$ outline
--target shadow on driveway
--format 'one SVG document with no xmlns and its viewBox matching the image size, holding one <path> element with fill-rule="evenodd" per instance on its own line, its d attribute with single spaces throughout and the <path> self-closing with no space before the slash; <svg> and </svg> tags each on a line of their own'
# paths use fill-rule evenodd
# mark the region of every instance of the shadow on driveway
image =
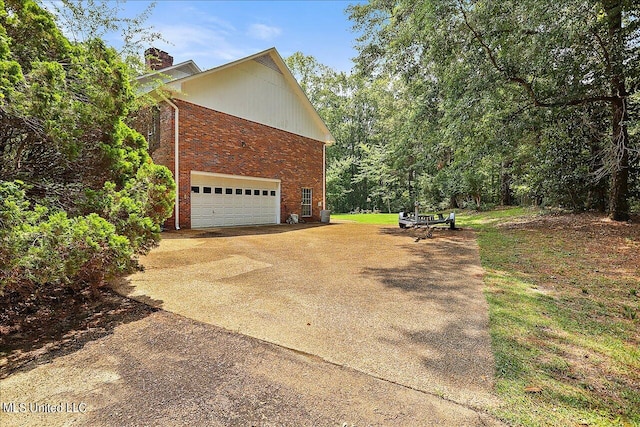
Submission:
<svg viewBox="0 0 640 427">
<path fill-rule="evenodd" d="M 300 223 L 296 224 L 262 225 L 253 226 L 231 227 L 221 227 L 202 229 L 197 229 L 174 231 L 164 231 L 161 238 L 165 239 L 183 238 L 186 236 L 197 239 L 208 238 L 233 237 L 259 235 L 269 235 L 294 232 L 315 228 L 331 226 L 337 224 L 321 223 Z"/>
<path fill-rule="evenodd" d="M 117 326 L 145 318 L 156 310 L 148 305 L 122 296 L 110 289 L 99 289 L 96 296 L 89 293 L 67 292 L 67 288 L 48 289 L 39 294 L 39 301 L 32 301 L 22 296 L 13 298 L 11 293 L 5 294 L 0 305 L 0 380 L 18 371 L 28 371 L 42 364 L 79 350 L 87 343 L 112 334 Z"/>
</svg>

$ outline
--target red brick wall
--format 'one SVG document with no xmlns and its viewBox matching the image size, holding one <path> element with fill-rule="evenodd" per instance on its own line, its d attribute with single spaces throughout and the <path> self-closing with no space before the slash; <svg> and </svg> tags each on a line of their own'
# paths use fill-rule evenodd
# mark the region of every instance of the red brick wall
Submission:
<svg viewBox="0 0 640 427">
<path fill-rule="evenodd" d="M 169 168 L 175 177 L 174 146 L 173 142 L 174 136 L 174 109 L 165 102 L 160 104 L 160 145 L 151 154 L 152 158 L 155 163 L 163 165 Z M 165 227 L 169 229 L 175 229 L 175 216 L 173 213 L 170 218 L 165 223 Z"/>
<path fill-rule="evenodd" d="M 209 109 L 181 100 L 173 100 L 180 110 L 179 121 L 179 158 L 180 166 L 179 184 L 180 228 L 190 228 L 190 171 L 198 171 L 275 179 L 281 179 L 281 221 L 285 221 L 290 213 L 301 214 L 301 204 L 302 188 L 312 188 L 312 221 L 319 221 L 321 207 L 317 206 L 323 200 L 323 143 L 318 141 Z M 163 103 L 161 110 L 160 147 L 151 154 L 155 162 L 165 165 L 174 172 L 174 111 L 167 103 Z M 172 229 L 175 222 L 173 217 L 165 224 Z"/>
</svg>

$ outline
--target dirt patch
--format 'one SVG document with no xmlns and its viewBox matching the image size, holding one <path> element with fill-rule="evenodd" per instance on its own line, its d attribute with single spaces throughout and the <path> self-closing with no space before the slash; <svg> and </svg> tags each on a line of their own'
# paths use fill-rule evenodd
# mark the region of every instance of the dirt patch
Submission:
<svg viewBox="0 0 640 427">
<path fill-rule="evenodd" d="M 538 274 L 536 281 L 542 286 L 559 291 L 576 291 L 591 298 L 599 298 L 590 289 L 594 291 L 600 289 L 600 297 L 609 298 L 613 304 L 615 300 L 624 301 L 640 293 L 640 217 L 636 216 L 630 222 L 621 222 L 613 221 L 603 215 L 590 213 L 583 214 L 546 215 L 514 223 L 505 223 L 498 226 L 514 232 L 524 232 L 538 243 L 524 254 L 530 262 L 529 268 L 525 265 L 521 265 L 525 271 Z M 603 279 L 621 286 L 615 290 L 610 287 L 602 289 Z M 549 258 L 558 262 L 543 263 L 543 257 L 548 260 Z M 639 301 L 632 298 L 630 303 Z"/>
<path fill-rule="evenodd" d="M 27 296 L 16 293 L 6 293 L 0 300 L 0 379 L 5 378 L 17 371 L 29 370 L 58 357 L 75 351 L 83 347 L 86 343 L 100 338 L 111 333 L 116 326 L 146 317 L 156 310 L 146 305 L 122 296 L 109 289 L 98 289 L 95 293 L 75 291 L 67 287 L 49 286 Z"/>
</svg>

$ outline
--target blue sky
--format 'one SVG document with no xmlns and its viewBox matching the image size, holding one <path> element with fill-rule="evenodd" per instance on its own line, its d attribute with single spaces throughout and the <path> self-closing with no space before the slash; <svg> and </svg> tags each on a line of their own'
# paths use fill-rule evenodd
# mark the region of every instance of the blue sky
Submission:
<svg viewBox="0 0 640 427">
<path fill-rule="evenodd" d="M 147 23 L 160 33 L 170 44 L 157 41 L 154 46 L 166 51 L 174 57 L 174 64 L 191 59 L 204 70 L 274 47 L 284 58 L 297 51 L 313 56 L 320 62 L 337 70 L 348 72 L 352 69 L 352 58 L 357 54 L 354 48 L 356 36 L 345 10 L 349 4 L 357 3 L 359 0 L 282 0 L 278 1 L 258 0 L 204 0 L 198 1 L 158 0 Z M 130 0 L 124 4 L 125 15 L 138 14 L 149 5 L 150 1 Z"/>
</svg>

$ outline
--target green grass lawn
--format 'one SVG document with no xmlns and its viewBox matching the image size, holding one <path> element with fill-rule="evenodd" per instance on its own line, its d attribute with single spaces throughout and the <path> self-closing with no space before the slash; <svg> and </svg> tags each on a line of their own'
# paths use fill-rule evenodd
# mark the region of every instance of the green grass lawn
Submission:
<svg viewBox="0 0 640 427">
<path fill-rule="evenodd" d="M 513 425 L 534 426 L 640 426 L 640 295 L 640 224 L 616 224 L 594 215 L 552 215 L 529 209 L 514 208 L 479 213 L 457 212 L 456 226 L 476 229 L 482 265 L 485 271 L 485 294 L 489 304 L 490 330 L 496 365 L 496 392 L 502 402 L 494 414 Z M 332 218 L 370 224 L 397 225 L 397 214 L 354 214 L 332 215 Z"/>
<path fill-rule="evenodd" d="M 398 213 L 390 213 L 392 214 L 384 213 L 371 213 L 369 214 L 331 214 L 331 219 L 352 221 L 360 223 L 387 225 L 398 224 Z"/>
<path fill-rule="evenodd" d="M 506 210 L 466 216 L 462 214 L 460 223 L 476 229 L 485 276 L 485 294 L 489 303 L 491 336 L 496 363 L 496 390 L 504 403 L 496 414 L 513 425 L 540 426 L 640 426 L 640 297 L 640 272 L 634 252 L 640 251 L 640 226 L 626 227 L 588 216 L 543 216 L 527 210 Z"/>
<path fill-rule="evenodd" d="M 480 213 L 474 213 L 457 210 L 453 210 L 456 214 L 456 225 L 462 227 L 467 227 L 482 228 L 482 226 L 489 225 L 502 219 L 520 215 L 526 215 L 529 210 L 522 208 L 512 208 Z M 361 223 L 384 225 L 398 225 L 398 213 L 381 213 L 337 214 L 332 213 L 330 219 L 351 221 Z M 442 213 L 446 216 L 451 211 L 443 211 Z"/>
</svg>

